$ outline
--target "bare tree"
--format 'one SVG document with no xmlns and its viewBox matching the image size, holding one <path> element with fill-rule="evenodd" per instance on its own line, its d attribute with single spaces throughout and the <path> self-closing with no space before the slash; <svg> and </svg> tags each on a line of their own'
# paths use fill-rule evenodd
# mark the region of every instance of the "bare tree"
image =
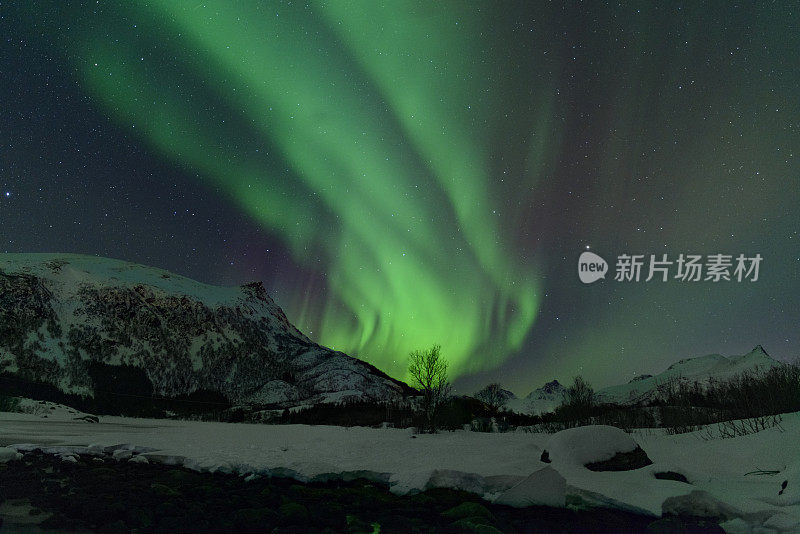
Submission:
<svg viewBox="0 0 800 534">
<path fill-rule="evenodd" d="M 571 426 L 578 426 L 590 423 L 596 403 L 596 398 L 592 386 L 580 376 L 576 376 L 572 385 L 566 389 L 564 400 L 560 406 L 556 408 L 556 414 L 561 421 Z"/>
<path fill-rule="evenodd" d="M 426 430 L 432 432 L 436 430 L 437 416 L 442 406 L 449 398 L 452 388 L 448 380 L 447 371 L 448 364 L 441 355 L 441 349 L 440 345 L 434 345 L 431 349 L 414 351 L 410 353 L 409 362 L 409 373 L 412 379 L 412 385 L 422 393 L 422 406 L 425 416 Z"/>
<path fill-rule="evenodd" d="M 503 390 L 499 383 L 493 383 L 486 386 L 475 394 L 475 398 L 481 401 L 487 405 L 493 413 L 496 413 L 505 406 L 509 398 L 509 392 Z"/>
<path fill-rule="evenodd" d="M 592 407 L 595 405 L 596 399 L 592 386 L 581 376 L 576 376 L 571 386 L 567 388 L 565 396 L 565 403 L 568 405 L 587 409 Z"/>
</svg>

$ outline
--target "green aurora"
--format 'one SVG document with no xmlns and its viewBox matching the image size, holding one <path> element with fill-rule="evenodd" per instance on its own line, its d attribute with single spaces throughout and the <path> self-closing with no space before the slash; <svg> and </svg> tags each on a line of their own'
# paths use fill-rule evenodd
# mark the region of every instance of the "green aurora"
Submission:
<svg viewBox="0 0 800 534">
<path fill-rule="evenodd" d="M 283 238 L 299 264 L 314 270 L 315 252 L 323 251 L 328 286 L 323 294 L 307 294 L 283 303 L 293 321 L 311 331 L 319 342 L 359 356 L 396 376 L 404 376 L 406 353 L 437 342 L 447 348 L 453 376 L 495 367 L 520 347 L 536 319 L 540 289 L 530 259 L 519 258 L 506 227 L 516 219 L 499 200 L 488 160 L 488 137 L 496 96 L 490 89 L 490 71 L 480 67 L 491 62 L 474 37 L 479 32 L 480 4 L 424 6 L 415 2 L 394 2 L 388 7 L 370 3 L 324 2 L 305 9 L 251 2 L 210 2 L 199 5 L 175 2 L 138 3 L 108 11 L 106 22 L 114 41 L 76 23 L 67 37 L 83 83 L 112 116 L 145 140 L 150 147 L 224 192 L 254 219 Z M 529 175 L 503 187 L 515 187 L 519 196 L 530 195 L 547 162 L 542 140 L 528 151 Z M 530 126 L 533 133 L 552 128 L 546 97 L 537 122 Z M 171 57 L 170 63 L 154 64 L 151 57 Z"/>
<path fill-rule="evenodd" d="M 471 392 L 494 380 L 522 395 L 555 378 L 565 383 L 579 373 L 600 388 L 664 369 L 678 359 L 711 353 L 744 354 L 758 343 L 779 360 L 797 357 L 800 278 L 800 172 L 797 159 L 800 135 L 800 12 L 790 3 L 751 4 L 626 2 L 621 4 L 547 3 L 510 0 L 433 2 L 420 0 L 254 1 L 104 1 L 88 3 L 55 1 L 2 3 L 0 22 L 7 24 L 0 89 L 4 128 L 0 130 L 1 238 L 9 252 L 64 251 L 103 255 L 164 268 L 219 286 L 261 279 L 292 322 L 314 340 L 363 359 L 403 380 L 409 351 L 441 344 L 459 391 Z M 585 287 L 575 276 L 576 257 L 588 247 L 611 263 L 618 254 L 760 254 L 765 258 L 757 284 L 599 282 Z"/>
</svg>

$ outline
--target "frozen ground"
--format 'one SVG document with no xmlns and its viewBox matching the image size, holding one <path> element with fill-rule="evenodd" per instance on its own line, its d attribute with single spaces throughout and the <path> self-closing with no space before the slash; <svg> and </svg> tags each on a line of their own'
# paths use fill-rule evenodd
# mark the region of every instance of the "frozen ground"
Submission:
<svg viewBox="0 0 800 534">
<path fill-rule="evenodd" d="M 401 494 L 442 486 L 472 491 L 491 501 L 515 505 L 608 506 L 660 516 L 664 511 L 720 518 L 727 531 L 736 532 L 800 532 L 800 413 L 783 415 L 782 429 L 774 428 L 750 436 L 704 441 L 698 433 L 668 436 L 659 431 L 640 431 L 628 436 L 608 427 L 585 427 L 556 434 L 445 432 L 435 435 L 414 435 L 408 430 L 295 425 L 279 426 L 194 422 L 103 417 L 100 423 L 47 419 L 28 414 L 0 413 L 0 445 L 25 450 L 28 444 L 52 447 L 54 452 L 102 450 L 100 446 L 133 451 L 133 458 L 182 464 L 198 470 L 217 470 L 262 475 L 290 476 L 302 481 L 363 477 L 387 483 L 394 493 Z M 617 452 L 628 452 L 639 443 L 654 464 L 629 472 L 593 472 L 582 466 L 584 462 L 605 460 Z M 670 471 L 684 475 L 689 483 L 654 478 L 656 473 Z M 541 450 L 548 449 L 552 464 L 540 462 Z M 777 474 L 747 474 L 758 471 L 777 471 Z M 120 451 L 119 458 L 131 457 L 131 453 Z"/>
</svg>

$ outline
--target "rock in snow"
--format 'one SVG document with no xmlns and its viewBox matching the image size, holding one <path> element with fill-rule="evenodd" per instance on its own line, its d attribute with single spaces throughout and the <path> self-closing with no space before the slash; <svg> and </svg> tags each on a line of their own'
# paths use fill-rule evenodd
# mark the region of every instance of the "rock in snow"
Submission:
<svg viewBox="0 0 800 534">
<path fill-rule="evenodd" d="M 559 431 L 551 437 L 546 447 L 550 459 L 554 465 L 565 465 L 584 466 L 591 463 L 602 462 L 610 459 L 618 453 L 627 453 L 636 449 L 637 445 L 631 436 L 620 429 L 615 427 L 599 425 L 591 425 Z"/>
<path fill-rule="evenodd" d="M 707 491 L 695 490 L 686 495 L 671 497 L 666 499 L 662 506 L 663 516 L 671 515 L 689 517 L 696 517 L 715 520 L 716 521 L 726 521 L 737 518 L 743 515 L 742 512 L 712 496 Z"/>
<path fill-rule="evenodd" d="M 16 449 L 7 447 L 0 447 L 0 463 L 4 463 L 21 459 L 23 455 L 20 453 L 18 453 Z"/>
</svg>

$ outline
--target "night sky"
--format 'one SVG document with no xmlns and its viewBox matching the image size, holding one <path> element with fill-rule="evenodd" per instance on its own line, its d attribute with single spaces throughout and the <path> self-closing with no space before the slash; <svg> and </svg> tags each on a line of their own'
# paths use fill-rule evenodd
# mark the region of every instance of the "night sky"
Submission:
<svg viewBox="0 0 800 534">
<path fill-rule="evenodd" d="M 639 373 L 658 373 L 677 359 L 711 353 L 743 354 L 759 343 L 776 359 L 800 357 L 800 10 L 795 3 L 601 3 L 372 1 L 242 2 L 198 1 L 0 2 L 0 250 L 11 252 L 70 252 L 106 256 L 156 266 L 211 284 L 234 285 L 261 279 L 292 322 L 316 341 L 364 359 L 403 379 L 409 351 L 439 343 L 462 393 L 494 380 L 522 395 L 554 378 L 564 382 L 581 373 L 597 386 L 625 382 Z M 732 255 L 731 281 L 680 281 L 673 263 L 668 281 L 646 279 L 650 255 Z M 609 261 L 607 278 L 586 286 L 578 278 L 578 256 L 588 249 Z M 621 254 L 645 255 L 641 281 L 615 281 L 615 263 Z M 762 257 L 758 281 L 737 281 L 732 271 L 738 255 Z"/>
</svg>

